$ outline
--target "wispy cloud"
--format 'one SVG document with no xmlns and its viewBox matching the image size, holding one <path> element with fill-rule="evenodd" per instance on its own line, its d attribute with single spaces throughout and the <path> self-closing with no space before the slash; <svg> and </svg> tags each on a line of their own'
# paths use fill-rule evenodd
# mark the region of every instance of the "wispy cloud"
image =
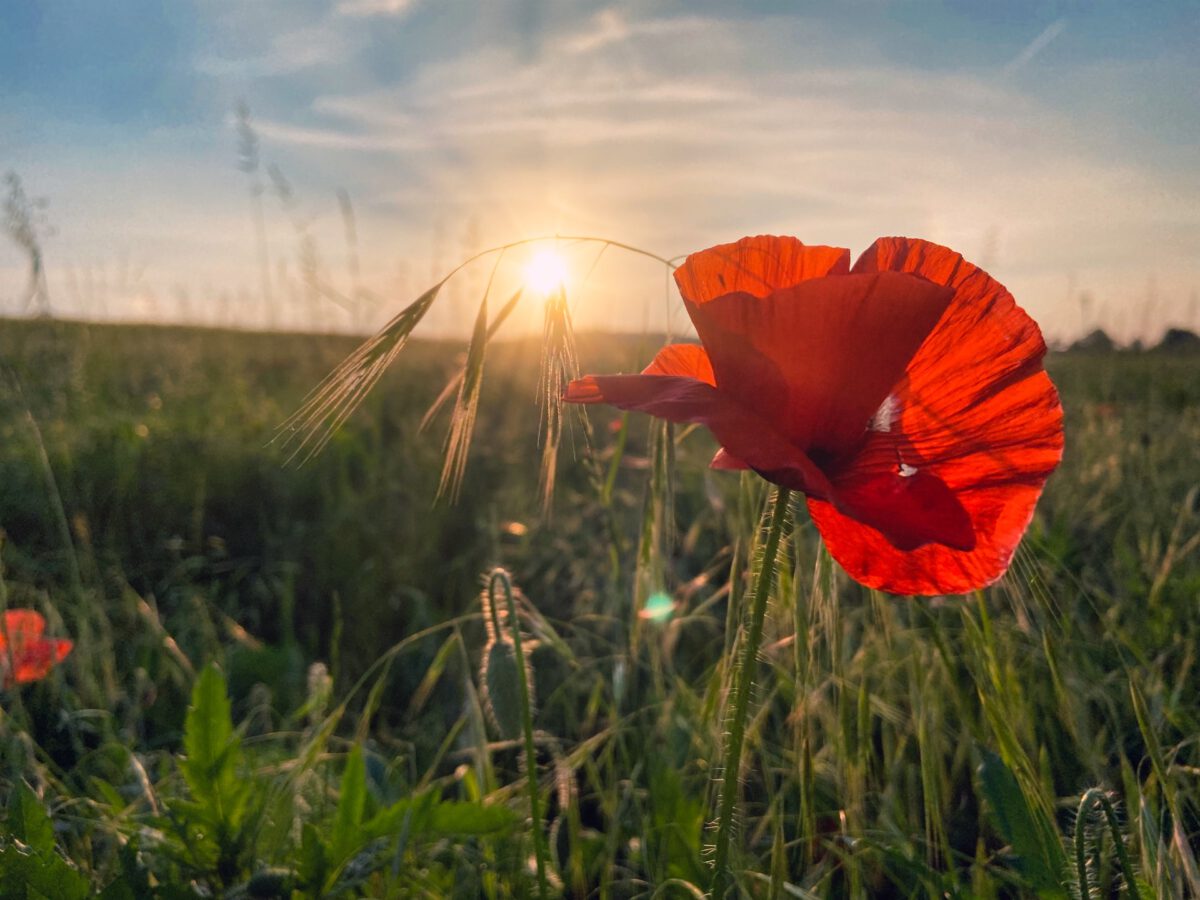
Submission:
<svg viewBox="0 0 1200 900">
<path fill-rule="evenodd" d="M 1004 67 L 1005 74 L 1011 74 L 1026 66 L 1054 40 L 1062 33 L 1066 26 L 1066 18 L 1060 18 L 1049 25 L 1044 29 L 1011 60 Z"/>
<path fill-rule="evenodd" d="M 881 232 L 920 234 L 983 255 L 1012 286 L 1038 292 L 1025 300 L 1052 325 L 1066 272 L 1103 272 L 1113 285 L 1142 279 L 1143 261 L 1116 251 L 1131 229 L 1162 238 L 1194 218 L 1185 197 L 1164 201 L 1152 175 L 1094 152 L 1054 111 L 1038 105 L 1013 85 L 997 85 L 984 74 L 916 71 L 884 62 L 807 62 L 805 41 L 820 42 L 820 31 L 802 22 L 757 22 L 689 17 L 686 21 L 640 20 L 610 9 L 574 28 L 544 35 L 541 54 L 529 59 L 504 46 L 464 52 L 425 67 L 402 87 L 317 97 L 312 106 L 321 124 L 300 127 L 280 121 L 263 123 L 263 137 L 301 147 L 353 154 L 341 165 L 391 173 L 392 187 L 379 201 L 379 212 L 437 210 L 452 219 L 483 216 L 483 232 L 502 241 L 514 225 L 564 231 L 588 226 L 644 241 L 669 254 L 752 230 L 786 231 L 861 248 Z M 1061 20 L 1044 30 L 1008 67 L 1026 64 L 1062 31 Z M 1122 228 L 1111 222 L 1114 206 L 1121 208 Z"/>
<path fill-rule="evenodd" d="M 203 74 L 223 78 L 231 77 L 245 79 L 285 76 L 315 68 L 336 65 L 354 51 L 357 42 L 349 34 L 332 29 L 319 22 L 289 28 L 281 24 L 258 52 L 228 56 L 212 53 L 202 55 L 195 62 L 196 70 Z"/>
<path fill-rule="evenodd" d="M 335 8 L 337 13 L 341 15 L 355 17 L 386 16 L 399 16 L 408 13 L 418 0 L 341 0 Z"/>
<path fill-rule="evenodd" d="M 598 50 L 629 38 L 630 34 L 630 27 L 624 14 L 614 8 L 608 8 L 597 14 L 592 20 L 589 27 L 569 37 L 562 42 L 563 48 L 570 53 L 584 53 Z"/>
</svg>

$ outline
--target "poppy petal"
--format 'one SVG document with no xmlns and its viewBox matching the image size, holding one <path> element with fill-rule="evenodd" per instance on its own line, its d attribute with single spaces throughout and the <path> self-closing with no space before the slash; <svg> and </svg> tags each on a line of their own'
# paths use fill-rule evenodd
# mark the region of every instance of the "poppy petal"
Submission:
<svg viewBox="0 0 1200 900">
<path fill-rule="evenodd" d="M 831 555 L 855 580 L 869 587 L 897 594 L 929 595 L 966 593 L 993 583 L 1004 573 L 1028 524 L 1041 489 L 1026 484 L 1007 488 L 992 488 L 957 496 L 971 522 L 976 538 L 975 547 L 970 551 L 957 550 L 939 543 L 929 543 L 911 550 L 901 548 L 878 530 L 838 511 L 831 503 L 809 497 L 809 512 Z"/>
<path fill-rule="evenodd" d="M 642 371 L 643 375 L 672 375 L 690 377 L 711 385 L 716 384 L 711 362 L 703 346 L 696 344 L 672 344 L 663 347 L 652 362 Z"/>
<path fill-rule="evenodd" d="M 830 496 L 831 489 L 827 478 L 808 456 L 777 432 L 767 421 L 712 386 L 693 378 L 659 375 L 616 375 L 612 376 L 587 376 L 569 383 L 563 399 L 568 402 L 609 404 L 627 410 L 644 412 L 674 422 L 704 424 L 724 448 L 772 482 L 817 496 Z"/>
<path fill-rule="evenodd" d="M 894 546 L 903 550 L 913 550 L 933 542 L 968 551 L 974 549 L 975 539 L 971 521 L 963 505 L 941 479 L 925 471 L 906 470 L 887 474 L 881 474 L 851 482 L 835 484 L 834 506 L 858 521 L 873 527 L 885 535 Z"/>
<path fill-rule="evenodd" d="M 717 470 L 746 470 L 751 468 L 746 463 L 739 459 L 722 447 L 718 449 L 714 456 L 710 462 L 710 468 Z"/>
<path fill-rule="evenodd" d="M 69 639 L 43 639 L 39 638 L 25 645 L 20 655 L 15 655 L 12 682 L 23 683 L 39 680 L 45 677 L 55 665 L 65 658 L 74 645 Z"/>
<path fill-rule="evenodd" d="M 804 281 L 758 299 L 746 293 L 728 295 L 700 305 L 687 306 L 713 366 L 719 389 L 771 421 L 796 446 L 812 451 L 818 461 L 830 460 L 853 449 L 865 436 L 872 416 L 903 374 L 912 357 L 943 314 L 953 295 L 949 289 L 912 275 L 885 272 Z"/>
<path fill-rule="evenodd" d="M 929 242 L 887 237 L 876 242 L 856 263 L 855 272 L 908 271 L 952 287 L 955 296 L 940 322 L 910 361 L 903 378 L 881 406 L 866 440 L 851 460 L 831 476 L 835 485 L 890 476 L 899 465 L 938 478 L 954 496 L 968 515 L 975 540 L 973 550 L 937 543 L 906 549 L 866 522 L 820 499 L 810 500 L 809 510 L 832 555 L 856 581 L 895 593 L 928 594 L 961 593 L 991 584 L 1004 572 L 1030 520 L 1045 481 L 1062 457 L 1062 411 L 1057 394 L 1041 363 L 1046 349 L 1038 328 L 998 282 L 954 252 Z"/>
<path fill-rule="evenodd" d="M 993 393 L 993 385 L 1022 380 L 1041 370 L 1046 347 L 1038 325 L 1018 306 L 1006 287 L 950 249 L 926 241 L 903 238 L 880 238 L 855 262 L 854 273 L 896 272 L 914 274 L 953 290 L 953 298 L 943 320 L 914 357 L 906 373 L 914 391 L 922 394 L 935 382 L 952 389 L 945 400 L 961 402 L 976 392 Z"/>
<path fill-rule="evenodd" d="M 5 610 L 3 626 L 0 630 L 0 650 L 6 649 L 10 641 L 13 648 L 18 649 L 26 643 L 37 639 L 44 633 L 45 621 L 43 616 L 35 610 L 23 608 Z"/>
<path fill-rule="evenodd" d="M 845 274 L 849 271 L 849 250 L 825 246 L 806 246 L 794 237 L 756 236 L 744 238 L 734 243 L 720 245 L 689 255 L 673 274 L 684 301 L 699 305 L 729 293 L 741 292 L 763 298 L 776 290 L 810 279 Z"/>
<path fill-rule="evenodd" d="M 710 360 L 702 344 L 670 344 L 662 348 L 651 363 L 642 371 L 643 375 L 676 375 L 694 378 L 707 384 L 715 385 L 715 378 Z M 751 467 L 719 448 L 710 465 L 714 469 L 746 470 Z"/>
</svg>

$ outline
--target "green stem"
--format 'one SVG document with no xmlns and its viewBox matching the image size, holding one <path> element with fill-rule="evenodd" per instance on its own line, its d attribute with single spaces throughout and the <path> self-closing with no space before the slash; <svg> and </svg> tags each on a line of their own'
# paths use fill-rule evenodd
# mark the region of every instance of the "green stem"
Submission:
<svg viewBox="0 0 1200 900">
<path fill-rule="evenodd" d="M 739 777 L 750 698 L 761 640 L 767 603 L 774 580 L 776 557 L 789 505 L 790 489 L 779 486 L 774 499 L 768 535 L 757 577 L 749 627 L 739 665 L 735 672 L 733 712 L 724 758 L 711 895 L 716 898 L 723 897 L 729 886 L 729 852 L 734 806 L 737 798 Z"/>
<path fill-rule="evenodd" d="M 1125 884 L 1126 893 L 1135 900 L 1138 896 L 1136 878 L 1128 853 L 1125 847 L 1123 834 L 1114 807 L 1104 791 L 1093 787 L 1083 794 L 1076 817 L 1075 834 L 1075 845 L 1076 863 L 1081 897 L 1091 896 L 1088 869 L 1086 861 L 1086 826 L 1092 807 L 1099 805 L 1104 816 L 1114 843 L 1114 848 Z"/>
<path fill-rule="evenodd" d="M 495 597 L 495 586 L 498 581 L 504 590 L 513 642 L 521 702 L 530 810 L 539 892 L 539 898 L 548 898 L 548 885 L 546 873 L 546 858 L 547 850 L 541 828 L 541 822 L 532 711 L 527 674 L 518 617 L 511 581 L 504 569 L 496 569 L 490 578 L 489 593 Z"/>
<path fill-rule="evenodd" d="M 1076 817 L 1075 825 L 1074 844 L 1075 858 L 1080 897 L 1090 897 L 1089 877 L 1086 859 L 1086 825 L 1095 790 L 1091 789 L 1083 795 Z"/>
</svg>

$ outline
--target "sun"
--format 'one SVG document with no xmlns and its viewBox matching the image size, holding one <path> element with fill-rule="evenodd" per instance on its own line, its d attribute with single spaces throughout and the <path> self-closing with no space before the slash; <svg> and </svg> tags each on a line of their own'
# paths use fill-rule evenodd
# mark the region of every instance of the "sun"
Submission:
<svg viewBox="0 0 1200 900">
<path fill-rule="evenodd" d="M 567 279 L 567 266 L 562 256 L 552 249 L 541 249 L 534 254 L 524 271 L 524 280 L 528 289 L 544 296 L 548 296 L 562 289 Z"/>
</svg>

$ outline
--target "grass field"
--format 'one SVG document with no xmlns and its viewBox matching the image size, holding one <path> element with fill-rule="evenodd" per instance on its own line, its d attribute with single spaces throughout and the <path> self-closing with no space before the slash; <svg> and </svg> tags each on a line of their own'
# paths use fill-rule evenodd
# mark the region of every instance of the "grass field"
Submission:
<svg viewBox="0 0 1200 900">
<path fill-rule="evenodd" d="M 302 467 L 289 466 L 272 433 L 355 343 L 342 338 L 6 320 L 0 327 L 0 518 L 5 606 L 36 608 L 76 648 L 43 682 L 4 690 L 0 724 L 0 792 L 9 812 L 0 836 L 0 897 L 468 897 L 697 897 L 705 892 L 729 675 L 768 491 L 756 477 L 706 469 L 713 446 L 707 435 L 600 410 L 565 435 L 550 513 L 541 511 L 536 342 L 490 347 L 471 456 L 457 503 L 436 500 L 447 426 L 444 415 L 420 432 L 421 417 L 462 362 L 462 346 L 416 341 L 323 453 Z M 801 506 L 796 505 L 769 611 L 744 765 L 733 866 L 741 893 L 755 897 L 1200 897 L 1200 357 L 1154 353 L 1058 354 L 1047 361 L 1066 408 L 1067 450 L 1008 575 L 972 597 L 894 599 L 853 584 L 824 554 Z M 652 339 L 583 337 L 578 342 L 584 370 L 637 370 L 655 351 Z M 481 599 L 482 577 L 499 565 L 511 573 L 521 636 L 515 639 L 502 585 Z M 537 701 L 525 743 L 519 653 Z"/>
</svg>

